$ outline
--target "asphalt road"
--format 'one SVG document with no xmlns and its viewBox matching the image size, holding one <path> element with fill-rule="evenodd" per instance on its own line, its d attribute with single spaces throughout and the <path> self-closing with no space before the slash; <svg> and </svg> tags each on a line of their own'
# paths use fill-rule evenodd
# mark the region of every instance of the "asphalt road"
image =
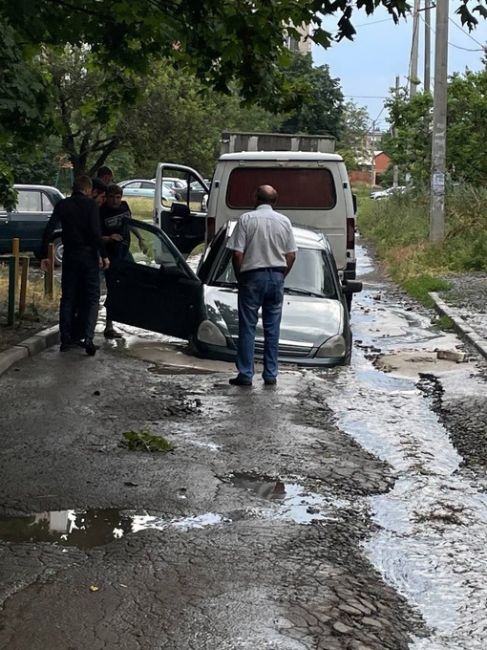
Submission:
<svg viewBox="0 0 487 650">
<path fill-rule="evenodd" d="M 485 604 L 487 596 L 487 497 L 480 433 L 484 430 L 485 364 L 468 349 L 466 363 L 438 359 L 436 349 L 463 349 L 456 336 L 436 330 L 429 314 L 405 299 L 377 273 L 367 256 L 360 256 L 365 289 L 354 308 L 355 351 L 351 367 L 324 371 L 283 369 L 277 388 L 260 386 L 248 390 L 229 386 L 230 366 L 192 360 L 173 341 L 132 331 L 124 343 L 106 344 L 94 359 L 77 351 L 61 354 L 54 348 L 21 363 L 0 378 L 2 425 L 0 456 L 0 647 L 12 650 L 183 650 L 340 649 L 367 650 L 473 650 L 487 647 Z M 120 446 L 124 431 L 144 431 L 163 436 L 175 446 L 166 454 L 130 451 Z M 468 427 L 463 426 L 462 413 L 469 412 Z"/>
</svg>

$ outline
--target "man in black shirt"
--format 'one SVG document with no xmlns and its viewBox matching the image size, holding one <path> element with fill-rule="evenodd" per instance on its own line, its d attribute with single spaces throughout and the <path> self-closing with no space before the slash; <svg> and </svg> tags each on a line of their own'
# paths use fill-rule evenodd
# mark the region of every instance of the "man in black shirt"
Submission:
<svg viewBox="0 0 487 650">
<path fill-rule="evenodd" d="M 61 285 L 62 292 L 59 316 L 60 323 L 61 351 L 67 350 L 71 345 L 72 322 L 77 300 L 81 306 L 81 320 L 84 330 L 84 343 L 87 354 L 93 356 L 97 349 L 93 341 L 97 317 L 100 294 L 99 269 L 107 269 L 109 264 L 101 234 L 98 205 L 91 197 L 92 181 L 88 176 L 80 176 L 75 179 L 72 196 L 61 201 L 56 205 L 44 233 L 41 268 L 46 271 L 50 265 L 47 258 L 48 242 L 57 223 L 61 222 L 63 247 L 63 259 Z"/>
<path fill-rule="evenodd" d="M 122 200 L 124 190 L 118 185 L 112 184 L 107 187 L 106 196 L 106 201 L 100 209 L 102 236 L 111 265 L 119 261 L 134 261 L 130 251 L 131 233 L 137 238 L 141 251 L 146 251 L 145 243 L 139 231 L 128 224 L 132 216 L 130 208 L 126 201 Z M 107 339 L 121 338 L 121 334 L 114 329 L 113 321 L 107 311 L 106 324 L 104 335 Z"/>
</svg>

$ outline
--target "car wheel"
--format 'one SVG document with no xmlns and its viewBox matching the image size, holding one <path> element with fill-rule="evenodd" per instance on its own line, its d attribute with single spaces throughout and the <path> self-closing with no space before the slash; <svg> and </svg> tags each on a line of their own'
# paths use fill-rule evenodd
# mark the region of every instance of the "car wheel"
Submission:
<svg viewBox="0 0 487 650">
<path fill-rule="evenodd" d="M 59 237 L 55 239 L 52 242 L 54 246 L 54 262 L 55 266 L 60 266 L 62 263 L 63 254 L 63 250 L 64 246 L 63 247 L 62 239 Z"/>
</svg>

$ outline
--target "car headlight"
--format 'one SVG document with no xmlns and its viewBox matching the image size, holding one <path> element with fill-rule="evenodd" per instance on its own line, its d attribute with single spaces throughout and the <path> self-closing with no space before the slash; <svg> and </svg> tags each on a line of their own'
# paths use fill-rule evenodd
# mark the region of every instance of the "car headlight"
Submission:
<svg viewBox="0 0 487 650">
<path fill-rule="evenodd" d="M 346 350 L 346 343 L 344 337 L 340 335 L 337 335 L 330 338 L 321 345 L 316 354 L 316 357 L 320 358 L 329 357 L 340 357 L 345 356 Z"/>
<path fill-rule="evenodd" d="M 205 320 L 199 325 L 196 336 L 198 341 L 211 345 L 220 346 L 227 346 L 227 342 L 226 338 L 219 328 L 215 324 L 208 320 Z"/>
</svg>

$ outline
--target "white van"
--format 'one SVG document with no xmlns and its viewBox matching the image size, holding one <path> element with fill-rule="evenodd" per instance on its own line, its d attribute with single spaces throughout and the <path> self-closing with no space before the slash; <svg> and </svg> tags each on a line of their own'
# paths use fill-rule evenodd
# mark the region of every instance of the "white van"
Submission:
<svg viewBox="0 0 487 650">
<path fill-rule="evenodd" d="M 215 232 L 228 220 L 235 219 L 255 206 L 255 190 L 259 185 L 270 184 L 278 191 L 276 209 L 289 217 L 293 224 L 312 227 L 324 232 L 331 244 L 339 272 L 344 279 L 354 279 L 356 275 L 355 244 L 355 206 L 345 165 L 340 155 L 330 153 L 293 151 L 245 151 L 220 155 L 209 189 L 199 173 L 188 167 L 167 163 L 159 163 L 156 176 L 156 187 L 161 187 L 165 176 L 174 176 L 177 170 L 184 176 L 189 188 L 183 201 L 166 205 L 159 191 L 155 197 L 154 220 L 169 236 L 183 253 L 188 253 L 199 243 L 210 240 Z"/>
</svg>

